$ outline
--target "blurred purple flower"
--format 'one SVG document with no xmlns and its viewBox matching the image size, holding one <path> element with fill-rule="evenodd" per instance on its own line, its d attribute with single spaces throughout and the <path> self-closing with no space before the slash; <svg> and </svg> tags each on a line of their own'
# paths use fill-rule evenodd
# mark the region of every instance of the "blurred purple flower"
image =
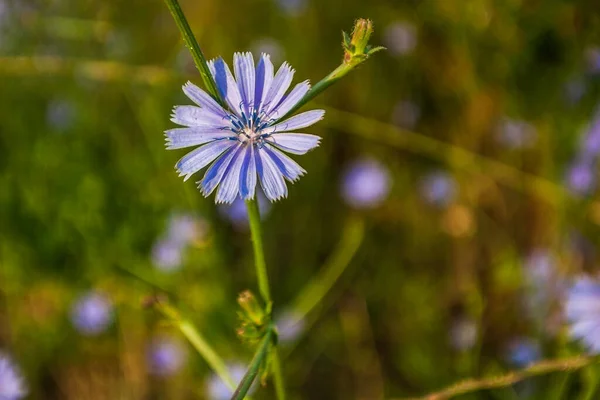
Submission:
<svg viewBox="0 0 600 400">
<path fill-rule="evenodd" d="M 569 170 L 567 176 L 567 184 L 569 189 L 573 194 L 580 195 L 587 195 L 594 189 L 595 183 L 595 177 L 592 165 L 588 162 L 584 162 L 578 161 Z"/>
<path fill-rule="evenodd" d="M 303 319 L 298 317 L 292 312 L 286 312 L 281 315 L 276 319 L 275 324 L 277 327 L 279 335 L 278 336 L 279 341 L 283 343 L 295 341 L 305 330 L 305 323 Z"/>
<path fill-rule="evenodd" d="M 476 344 L 478 336 L 478 330 L 477 323 L 473 320 L 465 317 L 461 317 L 454 320 L 450 330 L 450 343 L 455 350 L 462 351 L 469 350 Z"/>
<path fill-rule="evenodd" d="M 19 368 L 14 364 L 8 356 L 0 352 L 0 400 L 16 400 L 24 398 L 27 394 L 27 390 Z"/>
<path fill-rule="evenodd" d="M 415 48 L 417 44 L 417 35 L 415 26 L 409 23 L 398 21 L 386 27 L 383 36 L 383 40 L 384 44 L 393 55 L 405 55 L 411 53 Z"/>
<path fill-rule="evenodd" d="M 447 206 L 455 200 L 457 193 L 457 185 L 455 180 L 449 173 L 442 171 L 439 171 L 431 173 L 422 179 L 420 187 L 421 194 L 427 203 L 442 208 Z"/>
<path fill-rule="evenodd" d="M 565 314 L 567 319 L 571 325 L 570 330 L 570 334 L 573 338 L 581 340 L 590 350 L 593 353 L 600 353 L 600 285 L 597 281 L 587 277 L 582 277 L 577 279 L 568 291 L 565 308 Z"/>
<path fill-rule="evenodd" d="M 565 97 L 568 103 L 572 105 L 576 104 L 580 101 L 587 91 L 587 87 L 585 81 L 579 77 L 578 79 L 574 79 L 570 81 L 565 84 L 564 91 Z"/>
<path fill-rule="evenodd" d="M 550 308 L 551 302 L 561 294 L 562 290 L 558 277 L 557 261 L 554 255 L 550 250 L 540 248 L 532 251 L 526 259 L 524 265 L 524 272 L 527 285 L 529 291 L 526 300 L 526 305 L 528 310 L 532 317 L 541 322 L 545 319 Z"/>
<path fill-rule="evenodd" d="M 237 198 L 232 204 L 224 204 L 219 206 L 219 212 L 221 216 L 228 220 L 239 230 L 244 230 L 248 228 L 249 224 L 246 204 L 241 198 Z M 262 193 L 262 191 L 257 191 L 257 198 L 261 219 L 265 217 L 270 212 L 271 204 Z"/>
<path fill-rule="evenodd" d="M 180 243 L 173 240 L 161 238 L 155 242 L 152 251 L 152 262 L 155 267 L 164 272 L 172 272 L 182 267 L 184 246 Z"/>
<path fill-rule="evenodd" d="M 381 204 L 385 199 L 390 191 L 391 179 L 389 172 L 386 167 L 379 162 L 373 159 L 364 159 L 355 162 L 347 167 L 343 175 L 341 191 L 344 199 L 349 205 L 355 208 L 373 208 Z"/>
<path fill-rule="evenodd" d="M 186 246 L 192 242 L 202 239 L 207 230 L 206 222 L 204 220 L 189 214 L 174 214 L 170 216 L 167 233 L 169 240 L 179 244 L 182 246 Z"/>
<path fill-rule="evenodd" d="M 421 115 L 421 111 L 418 105 L 410 101 L 401 101 L 395 105 L 392 114 L 392 119 L 393 123 L 403 128 L 411 129 L 415 127 Z"/>
<path fill-rule="evenodd" d="M 147 354 L 149 370 L 153 375 L 162 376 L 164 377 L 173 375 L 181 369 L 185 362 L 187 357 L 184 347 L 180 341 L 170 337 L 160 337 L 153 340 L 150 345 Z"/>
<path fill-rule="evenodd" d="M 530 147 L 534 144 L 537 136 L 535 128 L 527 122 L 504 117 L 499 123 L 496 129 L 497 139 L 500 144 L 509 149 L 522 149 Z"/>
<path fill-rule="evenodd" d="M 586 62 L 587 66 L 587 69 L 590 74 L 596 74 L 600 72 L 600 48 L 596 47 L 591 47 L 586 50 L 585 55 Z"/>
<path fill-rule="evenodd" d="M 233 393 L 221 379 L 220 377 L 213 373 L 209 378 L 206 385 L 207 396 L 209 400 L 229 400 Z M 241 364 L 232 364 L 227 367 L 228 371 L 237 387 L 246 373 L 246 367 Z M 250 393 L 256 388 L 253 385 L 248 392 Z"/>
<path fill-rule="evenodd" d="M 48 105 L 46 113 L 46 118 L 48 125 L 58 131 L 65 131 L 72 126 L 75 118 L 75 110 L 73 105 L 71 102 L 63 100 L 53 100 Z"/>
<path fill-rule="evenodd" d="M 290 16 L 297 16 L 303 13 L 307 6 L 307 0 L 276 0 L 276 1 L 280 8 L 283 12 Z"/>
<path fill-rule="evenodd" d="M 281 44 L 275 39 L 267 37 L 256 40 L 251 46 L 252 52 L 256 58 L 259 58 L 262 53 L 270 54 L 273 62 L 278 63 L 282 61 L 285 57 L 285 51 Z"/>
<path fill-rule="evenodd" d="M 91 336 L 97 335 L 105 331 L 112 321 L 113 317 L 113 305 L 109 298 L 103 294 L 98 292 L 92 291 L 78 298 L 72 309 L 71 316 L 72 323 L 79 332 L 84 335 Z"/>
<path fill-rule="evenodd" d="M 592 159 L 597 157 L 600 153 L 600 108 L 596 113 L 592 120 L 586 133 L 582 138 L 580 148 L 580 153 L 582 158 L 587 159 Z"/>
<path fill-rule="evenodd" d="M 520 368 L 525 367 L 541 359 L 541 350 L 538 343 L 528 338 L 516 338 L 508 345 L 508 362 L 515 366 Z"/>
</svg>

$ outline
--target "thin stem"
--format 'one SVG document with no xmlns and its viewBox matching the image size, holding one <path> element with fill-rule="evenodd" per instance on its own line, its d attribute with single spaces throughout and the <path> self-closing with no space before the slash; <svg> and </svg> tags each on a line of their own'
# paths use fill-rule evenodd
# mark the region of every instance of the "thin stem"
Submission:
<svg viewBox="0 0 600 400">
<path fill-rule="evenodd" d="M 278 400 L 285 400 L 286 397 L 285 392 L 285 385 L 283 377 L 281 363 L 279 353 L 279 349 L 273 346 L 271 358 L 272 357 L 271 363 L 272 363 L 273 376 L 276 394 Z"/>
<path fill-rule="evenodd" d="M 255 258 L 255 265 L 260 294 L 269 309 L 272 301 L 271 297 L 266 264 L 264 254 L 262 238 L 260 215 L 257 200 L 248 200 L 246 202 Z M 271 350 L 272 364 L 272 371 L 278 400 L 285 400 L 285 396 L 284 383 L 281 365 L 277 351 L 277 347 L 273 346 Z"/>
<path fill-rule="evenodd" d="M 261 365 L 263 365 L 269 353 L 269 348 L 274 340 L 274 329 L 272 325 L 268 327 L 267 331 L 260 344 L 252 360 L 246 373 L 232 397 L 231 400 L 240 400 L 244 398 L 259 372 Z"/>
<path fill-rule="evenodd" d="M 422 397 L 411 398 L 405 400 L 443 400 L 452 398 L 458 396 L 483 390 L 501 388 L 509 386 L 529 378 L 554 372 L 566 372 L 580 369 L 598 362 L 598 357 L 575 356 L 576 357 L 544 361 L 539 362 L 519 371 L 514 371 L 501 376 L 479 379 L 468 379 L 450 386 L 443 390 L 426 395 Z"/>
<path fill-rule="evenodd" d="M 256 271 L 260 294 L 267 305 L 271 304 L 271 297 L 268 276 L 264 254 L 262 238 L 260 215 L 257 202 L 256 200 L 248 200 L 246 202 L 251 232 L 251 236 L 253 245 Z"/>
<path fill-rule="evenodd" d="M 216 100 L 222 105 L 224 105 L 218 91 L 217 86 L 211 73 L 206 59 L 197 41 L 194 36 L 190 26 L 179 4 L 178 0 L 164 0 L 175 21 L 180 31 L 185 43 L 189 50 L 206 88 L 211 95 Z"/>
<path fill-rule="evenodd" d="M 330 290 L 345 270 L 359 248 L 364 236 L 364 223 L 362 219 L 357 217 L 351 217 L 346 223 L 343 231 L 343 235 L 337 247 L 333 253 L 328 259 L 318 275 L 313 278 L 299 294 L 292 304 L 293 314 L 295 318 L 302 319 L 317 305 Z"/>
<path fill-rule="evenodd" d="M 279 121 L 283 120 L 295 112 L 318 95 L 335 83 L 357 66 L 366 60 L 368 58 L 354 58 L 349 62 L 344 62 L 341 64 L 333 71 L 311 88 L 301 100 L 284 115 L 277 120 Z"/>
<path fill-rule="evenodd" d="M 236 386 L 234 379 L 231 376 L 224 362 L 214 350 L 191 322 L 180 317 L 178 311 L 168 304 L 157 302 L 156 305 L 157 310 L 160 312 L 176 326 L 205 360 L 210 367 L 220 378 L 231 391 L 235 390 Z"/>
</svg>

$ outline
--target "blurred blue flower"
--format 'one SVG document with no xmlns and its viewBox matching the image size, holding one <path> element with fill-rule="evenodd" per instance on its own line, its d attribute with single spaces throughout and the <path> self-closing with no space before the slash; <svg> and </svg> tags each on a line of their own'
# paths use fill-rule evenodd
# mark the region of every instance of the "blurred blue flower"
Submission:
<svg viewBox="0 0 600 400">
<path fill-rule="evenodd" d="M 233 393 L 221 379 L 220 377 L 213 373 L 208 379 L 206 386 L 207 396 L 209 400 L 229 400 Z M 237 387 L 246 373 L 246 367 L 241 364 L 232 364 L 227 367 L 228 371 Z M 256 386 L 252 386 L 249 391 L 249 393 L 253 392 Z"/>
<path fill-rule="evenodd" d="M 176 373 L 181 369 L 185 362 L 187 357 L 184 347 L 179 340 L 166 336 L 153 339 L 149 347 L 147 354 L 147 359 L 150 373 L 159 376 L 170 376 Z"/>
<path fill-rule="evenodd" d="M 409 23 L 398 21 L 386 27 L 383 36 L 383 41 L 386 48 L 394 55 L 405 55 L 411 53 L 415 48 L 417 44 L 417 35 L 415 26 Z"/>
<path fill-rule="evenodd" d="M 165 131 L 168 150 L 200 146 L 177 161 L 176 168 L 185 181 L 201 169 L 211 164 L 199 184 L 199 189 L 207 197 L 217 188 L 216 203 L 232 203 L 238 196 L 247 199 L 254 199 L 257 181 L 260 180 L 263 191 L 269 200 L 275 201 L 287 196 L 286 180 L 294 182 L 307 172 L 284 153 L 304 154 L 319 145 L 320 137 L 295 131 L 312 125 L 323 118 L 324 110 L 307 111 L 277 123 L 277 119 L 286 115 L 304 96 L 310 89 L 309 83 L 305 81 L 297 85 L 286 95 L 295 71 L 285 62 L 275 74 L 269 55 L 263 54 L 256 67 L 251 53 L 234 53 L 234 68 L 235 78 L 222 58 L 211 61 L 209 65 L 222 97 L 230 110 L 225 110 L 205 92 L 189 82 L 183 87 L 184 93 L 199 106 L 178 106 L 173 109 L 172 121 L 185 127 Z"/>
<path fill-rule="evenodd" d="M 600 48 L 596 47 L 591 47 L 586 50 L 585 54 L 587 69 L 590 74 L 596 74 L 600 72 Z"/>
<path fill-rule="evenodd" d="M 597 158 L 600 153 L 600 108 L 596 113 L 591 122 L 589 127 L 584 135 L 583 135 L 580 147 L 580 154 L 583 159 L 593 159 Z"/>
<path fill-rule="evenodd" d="M 248 228 L 249 224 L 246 203 L 239 197 L 231 204 L 224 204 L 219 207 L 219 211 L 222 216 L 227 219 L 238 229 L 242 230 Z M 259 208 L 261 219 L 265 217 L 269 212 L 271 208 L 271 205 L 259 189 L 256 196 Z"/>
<path fill-rule="evenodd" d="M 541 349 L 538 343 L 528 338 L 516 338 L 508 345 L 508 362 L 519 368 L 525 367 L 541 359 Z"/>
<path fill-rule="evenodd" d="M 297 16 L 304 12 L 307 6 L 307 0 L 276 0 L 281 10 L 285 13 L 290 16 Z"/>
<path fill-rule="evenodd" d="M 16 400 L 24 398 L 27 394 L 25 383 L 18 368 L 7 355 L 0 353 L 0 400 Z"/>
<path fill-rule="evenodd" d="M 514 149 L 522 149 L 530 147 L 533 145 L 536 139 L 536 129 L 530 124 L 526 122 L 505 117 L 499 123 L 497 127 L 497 139 L 500 144 L 507 148 Z"/>
<path fill-rule="evenodd" d="M 569 189 L 573 194 L 580 195 L 587 195 L 595 188 L 595 177 L 592 164 L 585 161 L 577 161 L 569 170 L 567 176 L 567 184 Z"/>
<path fill-rule="evenodd" d="M 565 84 L 564 91 L 565 97 L 568 103 L 572 105 L 576 104 L 580 101 L 587 91 L 587 86 L 584 80 L 580 78 L 578 78 L 570 81 Z"/>
<path fill-rule="evenodd" d="M 195 241 L 202 240 L 207 230 L 207 225 L 204 220 L 191 214 L 172 214 L 169 219 L 169 224 L 167 232 L 168 239 L 183 246 L 187 245 Z"/>
<path fill-rule="evenodd" d="M 570 330 L 570 334 L 573 338 L 581 340 L 588 347 L 592 353 L 600 353 L 600 285 L 597 281 L 587 277 L 582 277 L 577 279 L 573 285 L 569 288 L 566 301 L 565 310 L 566 317 L 571 325 Z"/>
<path fill-rule="evenodd" d="M 72 323 L 81 334 L 90 336 L 97 335 L 105 331 L 112 321 L 113 317 L 113 305 L 109 298 L 103 294 L 98 292 L 92 291 L 78 298 L 72 309 L 71 316 Z"/>
<path fill-rule="evenodd" d="M 279 341 L 283 343 L 295 341 L 305 330 L 305 324 L 304 319 L 298 317 L 292 312 L 286 312 L 276 318 L 275 323 L 277 327 L 278 333 L 278 337 Z"/>
<path fill-rule="evenodd" d="M 455 199 L 457 194 L 457 185 L 455 180 L 449 173 L 442 171 L 437 171 L 429 174 L 422 179 L 420 186 L 420 190 L 421 194 L 427 203 L 439 207 L 445 207 L 452 203 Z"/>
<path fill-rule="evenodd" d="M 261 38 L 255 41 L 251 46 L 253 54 L 258 58 L 263 53 L 269 54 L 273 61 L 274 62 L 279 62 L 285 58 L 285 51 L 281 44 L 277 40 L 273 38 L 265 37 L 266 38 Z"/>
<path fill-rule="evenodd" d="M 348 167 L 343 174 L 341 192 L 344 199 L 349 205 L 355 208 L 373 208 L 381 204 L 386 198 L 389 192 L 391 183 L 391 178 L 388 169 L 377 161 L 373 159 L 364 159 L 355 162 Z"/>
<path fill-rule="evenodd" d="M 176 270 L 183 265 L 183 252 L 185 248 L 181 243 L 167 238 L 162 238 L 156 241 L 152 249 L 152 262 L 155 267 L 165 272 L 171 272 Z"/>
<path fill-rule="evenodd" d="M 421 115 L 421 111 L 418 105 L 410 101 L 401 101 L 395 105 L 392 114 L 392 119 L 393 123 L 403 128 L 411 129 L 415 127 Z"/>
<path fill-rule="evenodd" d="M 477 342 L 478 334 L 478 327 L 476 321 L 469 318 L 461 317 L 453 321 L 450 331 L 450 343 L 454 349 L 461 351 L 465 351 L 474 347 Z"/>
<path fill-rule="evenodd" d="M 65 131 L 72 126 L 75 118 L 75 110 L 73 105 L 71 102 L 63 100 L 53 100 L 48 105 L 46 113 L 46 118 L 48 125 L 58 131 Z"/>
</svg>

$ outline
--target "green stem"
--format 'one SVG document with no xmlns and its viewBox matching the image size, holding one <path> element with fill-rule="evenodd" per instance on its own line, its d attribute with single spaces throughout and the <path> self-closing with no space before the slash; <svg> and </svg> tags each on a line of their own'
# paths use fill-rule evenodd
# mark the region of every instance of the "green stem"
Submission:
<svg viewBox="0 0 600 400">
<path fill-rule="evenodd" d="M 268 276 L 264 254 L 262 238 L 260 215 L 257 202 L 256 200 L 250 200 L 246 202 L 247 207 L 254 253 L 256 271 L 259 288 L 262 297 L 267 306 L 271 303 L 271 297 Z"/>
<path fill-rule="evenodd" d="M 250 200 L 246 202 L 255 258 L 255 265 L 259 289 L 262 297 L 268 308 L 270 309 L 272 303 L 267 270 L 264 254 L 262 238 L 260 215 L 257 200 Z M 272 371 L 278 400 L 285 400 L 285 396 L 284 383 L 281 365 L 277 351 L 277 347 L 273 346 L 272 351 Z"/>
<path fill-rule="evenodd" d="M 231 376 L 224 362 L 208 343 L 191 322 L 181 318 L 177 310 L 167 304 L 158 302 L 156 305 L 157 310 L 159 311 L 176 326 L 205 360 L 210 367 L 231 390 L 235 390 L 236 385 L 234 380 Z"/>
<path fill-rule="evenodd" d="M 360 246 L 364 236 L 364 223 L 362 219 L 357 217 L 352 217 L 346 223 L 343 235 L 336 249 L 328 259 L 326 263 L 322 269 L 300 293 L 294 301 L 291 308 L 295 318 L 302 319 L 317 305 L 330 290 L 337 281 L 351 261 Z"/>
<path fill-rule="evenodd" d="M 240 400 L 244 398 L 259 372 L 261 365 L 263 365 L 269 353 L 269 349 L 274 339 L 274 327 L 270 325 L 257 350 L 249 366 L 248 370 L 230 400 Z"/>
<path fill-rule="evenodd" d="M 352 59 L 348 62 L 344 62 L 337 67 L 337 68 L 312 87 L 300 101 L 282 117 L 278 119 L 279 122 L 291 115 L 322 92 L 338 81 L 349 72 L 368 58 L 359 58 L 357 57 Z"/>
<path fill-rule="evenodd" d="M 224 104 L 218 91 L 217 86 L 211 73 L 206 59 L 197 41 L 194 36 L 189 24 L 179 4 L 178 0 L 164 0 L 175 21 L 180 31 L 184 41 L 190 52 L 207 90 L 212 96 L 216 100 L 222 105 Z"/>
</svg>

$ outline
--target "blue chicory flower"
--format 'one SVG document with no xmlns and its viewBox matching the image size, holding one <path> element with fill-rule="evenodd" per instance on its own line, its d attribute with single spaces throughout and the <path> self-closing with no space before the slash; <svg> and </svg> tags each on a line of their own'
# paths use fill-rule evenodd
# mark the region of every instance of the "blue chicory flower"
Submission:
<svg viewBox="0 0 600 400">
<path fill-rule="evenodd" d="M 256 185 L 259 180 L 267 199 L 274 201 L 288 196 L 285 180 L 294 182 L 307 172 L 283 152 L 301 155 L 318 146 L 321 137 L 294 131 L 313 125 L 324 117 L 324 110 L 314 110 L 301 113 L 281 122 L 276 121 L 287 114 L 304 96 L 311 89 L 308 81 L 300 83 L 286 95 L 295 71 L 285 62 L 275 74 L 269 55 L 263 54 L 256 67 L 251 53 L 235 53 L 234 58 L 234 76 L 222 57 L 210 62 L 209 66 L 221 95 L 229 109 L 224 109 L 208 94 L 190 82 L 183 86 L 184 93 L 199 106 L 178 106 L 173 109 L 172 121 L 185 127 L 166 131 L 167 149 L 173 149 L 200 146 L 180 159 L 175 167 L 185 180 L 206 166 L 211 165 L 198 185 L 204 196 L 208 196 L 217 188 L 216 203 L 232 203 L 238 196 L 246 200 L 254 198 Z"/>
<path fill-rule="evenodd" d="M 72 308 L 71 319 L 73 324 L 78 331 L 83 334 L 89 336 L 97 335 L 101 333 L 109 326 L 112 321 L 113 315 L 113 306 L 109 298 L 98 292 L 89 292 L 78 299 Z"/>
<path fill-rule="evenodd" d="M 16 400 L 24 398 L 27 394 L 25 383 L 18 368 L 7 355 L 0 353 L 0 400 Z"/>
<path fill-rule="evenodd" d="M 516 338 L 508 345 L 508 361 L 515 366 L 520 368 L 525 367 L 541 359 L 541 349 L 539 343 L 529 338 Z"/>
<path fill-rule="evenodd" d="M 166 377 L 174 374 L 179 371 L 186 361 L 186 353 L 181 342 L 170 337 L 162 337 L 158 338 L 155 338 L 151 343 L 148 350 L 147 357 L 150 372 L 154 375 Z"/>
<path fill-rule="evenodd" d="M 457 194 L 457 185 L 453 176 L 446 172 L 442 171 L 436 171 L 425 176 L 421 182 L 420 189 L 421 194 L 427 203 L 439 207 L 446 207 L 454 201 Z"/>
<path fill-rule="evenodd" d="M 373 159 L 364 159 L 355 162 L 348 167 L 343 176 L 341 191 L 344 199 L 349 205 L 355 208 L 374 208 L 384 201 L 390 191 L 391 179 L 388 170 L 380 163 Z"/>
<path fill-rule="evenodd" d="M 567 176 L 567 182 L 569 190 L 576 195 L 588 195 L 593 189 L 595 185 L 595 178 L 592 163 L 585 161 L 577 161 L 569 170 Z"/>
<path fill-rule="evenodd" d="M 581 340 L 593 353 L 600 353 L 600 283 L 588 277 L 581 277 L 569 288 L 566 301 L 565 311 L 566 317 L 571 325 L 570 330 L 570 334 L 573 338 Z"/>
</svg>

